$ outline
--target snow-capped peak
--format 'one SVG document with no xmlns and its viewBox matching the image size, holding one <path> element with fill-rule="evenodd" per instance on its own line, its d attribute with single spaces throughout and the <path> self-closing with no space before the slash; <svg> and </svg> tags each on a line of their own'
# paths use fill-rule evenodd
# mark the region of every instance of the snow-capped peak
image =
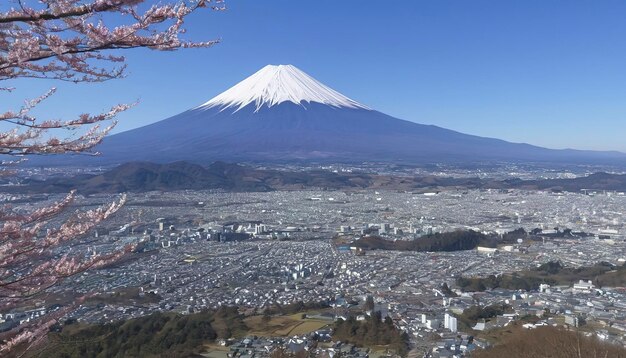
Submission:
<svg viewBox="0 0 626 358">
<path fill-rule="evenodd" d="M 267 65 L 260 70 L 197 108 L 202 109 L 217 107 L 223 109 L 234 108 L 235 112 L 252 103 L 255 105 L 257 111 L 264 106 L 270 107 L 288 101 L 302 106 L 306 103 L 314 102 L 336 107 L 359 108 L 370 109 L 363 105 L 326 86 L 292 65 Z"/>
</svg>

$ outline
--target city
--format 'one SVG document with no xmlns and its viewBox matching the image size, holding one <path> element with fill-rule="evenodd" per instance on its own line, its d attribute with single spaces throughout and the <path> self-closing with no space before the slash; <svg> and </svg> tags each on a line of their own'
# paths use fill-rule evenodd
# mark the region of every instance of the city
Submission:
<svg viewBox="0 0 626 358">
<path fill-rule="evenodd" d="M 79 307 L 71 316 L 81 322 L 102 324 L 139 317 L 160 311 L 188 314 L 222 306 L 235 306 L 249 315 L 259 315 L 274 305 L 286 306 L 297 302 L 320 303 L 328 315 L 321 329 L 347 316 L 371 297 L 379 311 L 410 337 L 410 346 L 422 355 L 435 357 L 461 354 L 490 345 L 474 333 L 505 326 L 523 317 L 536 316 L 539 320 L 527 326 L 566 324 L 576 328 L 584 320 L 586 327 L 603 327 L 594 332 L 600 339 L 622 344 L 626 330 L 626 291 L 619 287 L 598 287 L 590 281 L 554 286 L 543 284 L 536 290 L 493 289 L 482 292 L 465 292 L 456 284 L 459 277 L 486 277 L 529 270 L 550 262 L 576 268 L 606 262 L 618 267 L 626 262 L 626 246 L 624 221 L 626 198 L 622 193 L 558 193 L 535 191 L 469 190 L 419 194 L 396 192 L 360 191 L 321 191 L 312 189 L 286 192 L 240 193 L 191 191 L 132 194 L 123 208 L 101 228 L 71 248 L 89 253 L 105 252 L 130 243 L 136 245 L 135 252 L 124 261 L 107 268 L 89 271 L 71 278 L 49 290 L 49 295 L 36 310 L 3 314 L 5 330 L 50 308 L 62 303 L 65 296 L 101 291 L 105 297 L 126 293 L 119 299 L 106 299 Z M 423 252 L 364 250 L 339 244 L 336 240 L 356 240 L 367 235 L 378 235 L 388 240 L 419 240 L 423 236 L 458 230 L 473 230 L 500 236 L 521 228 L 529 238 L 495 248 L 479 247 L 473 250 L 440 252 Z M 510 311 L 462 328 L 456 319 L 473 306 L 484 306 L 508 304 Z M 94 195 L 80 199 L 78 203 L 86 209 L 111 197 Z M 565 229 L 585 235 L 555 235 Z M 452 292 L 442 293 L 444 283 Z M 458 335 L 466 339 L 458 344 Z"/>
</svg>

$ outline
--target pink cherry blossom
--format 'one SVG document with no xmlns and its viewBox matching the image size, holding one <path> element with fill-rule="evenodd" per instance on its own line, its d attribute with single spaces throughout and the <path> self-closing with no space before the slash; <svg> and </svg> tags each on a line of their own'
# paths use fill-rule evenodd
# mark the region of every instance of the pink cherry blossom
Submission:
<svg viewBox="0 0 626 358">
<path fill-rule="evenodd" d="M 219 41 L 191 42 L 183 39 L 185 19 L 200 8 L 226 10 L 221 0 L 165 0 L 157 5 L 145 7 L 146 0 L 20 0 L 13 9 L 0 4 L 0 82 L 0 95 L 9 96 L 14 89 L 10 82 L 17 78 L 50 79 L 60 81 L 92 83 L 124 78 L 126 69 L 125 58 L 120 54 L 124 49 L 143 48 L 165 51 L 187 48 L 210 47 Z M 123 194 L 118 200 L 93 210 L 74 212 L 63 222 L 51 228 L 51 221 L 71 208 L 76 198 L 76 192 L 70 192 L 66 197 L 50 205 L 26 213 L 5 205 L 0 208 L 0 312 L 27 305 L 36 296 L 65 278 L 90 269 L 102 267 L 116 261 L 133 250 L 132 245 L 116 252 L 97 254 L 88 258 L 80 254 L 58 254 L 60 245 L 66 245 L 86 234 L 100 223 L 113 215 L 124 205 L 126 198 Z M 71 119 L 49 118 L 41 119 L 31 113 L 33 109 L 41 105 L 56 92 L 55 87 L 46 92 L 26 101 L 20 108 L 0 109 L 0 122 L 10 123 L 14 128 L 0 133 L 0 153 L 18 159 L 0 161 L 0 174 L 11 175 L 9 167 L 17 165 L 27 156 L 68 153 L 98 154 L 91 151 L 115 125 L 115 116 L 137 104 L 119 104 L 102 113 L 94 114 L 85 113 Z M 18 347 L 29 348 L 43 341 L 49 328 L 75 307 L 71 304 L 38 320 L 26 323 L 1 335 L 0 355 L 5 355 Z M 80 304 L 87 296 L 76 298 L 75 304 Z M 110 26 L 111 21 L 123 25 Z"/>
</svg>

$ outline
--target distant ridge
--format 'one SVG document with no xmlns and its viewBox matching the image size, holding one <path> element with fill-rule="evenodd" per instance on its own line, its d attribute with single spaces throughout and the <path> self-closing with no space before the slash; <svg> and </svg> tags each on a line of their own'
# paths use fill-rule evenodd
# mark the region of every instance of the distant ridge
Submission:
<svg viewBox="0 0 626 358">
<path fill-rule="evenodd" d="M 66 192 L 74 188 L 83 194 L 104 193 L 217 189 L 238 192 L 284 190 L 319 189 L 344 190 L 377 189 L 412 191 L 416 192 L 435 191 L 448 188 L 457 189 L 514 189 L 564 191 L 577 192 L 583 189 L 599 191 L 608 190 L 626 192 L 626 175 L 597 173 L 584 177 L 569 179 L 524 180 L 518 179 L 497 180 L 486 178 L 460 178 L 433 176 L 412 177 L 358 173 L 336 173 L 322 170 L 304 171 L 292 171 L 256 169 L 232 163 L 216 162 L 206 167 L 186 162 L 178 162 L 163 164 L 144 162 L 131 162 L 118 166 L 100 175 L 80 175 L 68 178 L 53 178 L 45 181 L 35 180 L 26 180 L 23 186 L 3 186 L 4 192 L 39 193 Z"/>
</svg>

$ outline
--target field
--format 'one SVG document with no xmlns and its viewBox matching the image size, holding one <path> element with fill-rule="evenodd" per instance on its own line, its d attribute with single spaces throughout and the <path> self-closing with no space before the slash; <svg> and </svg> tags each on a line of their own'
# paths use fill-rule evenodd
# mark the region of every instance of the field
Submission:
<svg viewBox="0 0 626 358">
<path fill-rule="evenodd" d="M 264 317 L 262 316 L 252 316 L 243 320 L 250 329 L 249 334 L 254 335 L 268 337 L 281 337 L 306 334 L 322 328 L 332 323 L 332 321 L 320 319 L 303 318 L 302 313 L 292 315 Z"/>
</svg>

